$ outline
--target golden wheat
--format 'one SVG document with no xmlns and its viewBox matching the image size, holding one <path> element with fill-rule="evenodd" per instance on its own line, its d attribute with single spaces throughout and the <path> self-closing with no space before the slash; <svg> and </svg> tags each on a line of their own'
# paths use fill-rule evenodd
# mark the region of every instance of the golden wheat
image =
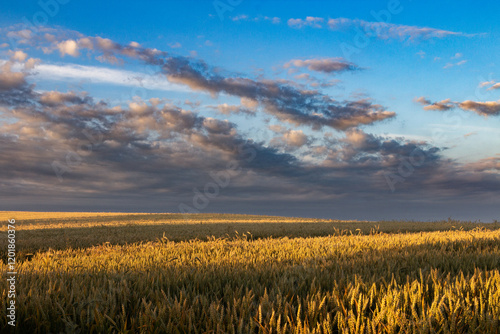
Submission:
<svg viewBox="0 0 500 334">
<path fill-rule="evenodd" d="M 19 220 L 18 242 L 30 248 L 34 255 L 18 264 L 17 332 L 149 333 L 497 333 L 500 326 L 500 231 L 497 224 L 482 224 L 451 222 L 420 224 L 413 222 L 342 222 L 271 217 L 215 215 L 195 215 L 182 220 L 176 215 L 150 215 L 122 216 L 124 224 L 119 224 L 120 216 L 47 217 L 43 224 L 66 224 L 66 227 L 36 229 L 36 222 Z M 90 235 L 98 241 L 86 240 L 80 248 L 78 241 L 70 241 L 68 246 L 55 242 L 65 230 L 73 237 Z M 6 329 L 6 280 L 0 282 L 3 304 L 0 313 L 0 327 Z M 44 239 L 23 240 L 26 236 L 49 231 L 60 233 Z M 139 232 L 143 242 L 129 237 Z M 99 222 L 113 224 L 102 227 L 96 226 Z M 96 237 L 104 231 L 109 235 Z M 0 270 L 8 271 L 3 263 Z"/>
</svg>

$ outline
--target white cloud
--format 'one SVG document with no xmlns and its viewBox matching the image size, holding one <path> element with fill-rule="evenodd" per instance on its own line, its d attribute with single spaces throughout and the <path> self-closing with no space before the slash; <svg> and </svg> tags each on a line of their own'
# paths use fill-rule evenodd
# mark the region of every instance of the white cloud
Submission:
<svg viewBox="0 0 500 334">
<path fill-rule="evenodd" d="M 324 21 L 324 19 L 319 17 L 314 17 L 308 16 L 304 19 L 300 19 L 300 18 L 295 19 L 293 18 L 289 19 L 287 23 L 290 27 L 297 28 L 302 28 L 306 26 L 309 26 L 315 28 L 322 28 L 322 24 Z"/>
<path fill-rule="evenodd" d="M 46 80 L 66 81 L 71 80 L 77 81 L 86 80 L 92 83 L 105 83 L 126 86 L 143 87 L 147 89 L 170 91 L 179 91 L 186 92 L 189 90 L 184 87 L 170 83 L 163 75 L 153 75 L 137 72 L 100 67 L 69 64 L 60 65 L 48 64 L 41 64 L 36 67 L 37 77 Z"/>
<path fill-rule="evenodd" d="M 405 140 L 417 142 L 432 142 L 434 137 L 430 136 L 420 135 L 408 134 L 388 133 L 384 133 L 383 135 L 388 138 L 396 140 L 399 139 L 404 138 Z"/>
<path fill-rule="evenodd" d="M 495 80 L 493 80 L 489 81 L 480 83 L 480 87 L 482 87 L 491 86 L 487 89 L 489 90 L 493 90 L 500 89 L 500 82 L 496 82 Z"/>
<path fill-rule="evenodd" d="M 11 59 L 19 62 L 23 62 L 27 59 L 28 55 L 25 52 L 21 51 L 14 51 L 16 52 L 12 52 L 12 54 Z"/>
<path fill-rule="evenodd" d="M 178 42 L 174 42 L 176 43 L 172 43 L 168 44 L 170 48 L 181 48 L 182 46 L 182 44 Z"/>
<path fill-rule="evenodd" d="M 278 17 L 270 17 L 266 16 L 250 17 L 248 15 L 240 15 L 233 17 L 231 17 L 231 20 L 235 22 L 242 21 L 251 21 L 255 22 L 264 21 L 269 21 L 274 24 L 280 24 L 282 20 Z"/>
<path fill-rule="evenodd" d="M 287 129 L 279 125 L 270 125 L 269 128 L 273 132 L 282 134 L 280 136 L 276 137 L 271 140 L 271 144 L 277 146 L 284 146 L 290 148 L 290 149 L 299 148 L 311 142 L 308 136 L 304 134 L 302 130 L 295 130 Z"/>
<path fill-rule="evenodd" d="M 451 67 L 464 65 L 467 61 L 468 60 L 463 60 L 461 61 L 460 61 L 456 63 L 448 63 L 443 67 L 444 69 L 451 68 Z"/>
<path fill-rule="evenodd" d="M 67 40 L 57 44 L 57 47 L 62 57 L 63 56 L 67 54 L 71 56 L 75 57 L 79 56 L 79 48 L 77 42 L 73 40 Z"/>
<path fill-rule="evenodd" d="M 410 40 L 419 39 L 442 38 L 449 36 L 466 36 L 470 37 L 474 35 L 451 31 L 427 27 L 412 26 L 383 22 L 371 22 L 358 19 L 338 18 L 328 20 L 329 29 L 336 30 L 354 27 L 360 27 L 368 34 L 372 34 L 381 39 L 398 39 L 403 40 L 407 39 Z"/>
<path fill-rule="evenodd" d="M 232 17 L 231 20 L 234 21 L 245 21 L 249 19 L 249 16 L 247 15 L 237 15 L 239 16 Z"/>
</svg>

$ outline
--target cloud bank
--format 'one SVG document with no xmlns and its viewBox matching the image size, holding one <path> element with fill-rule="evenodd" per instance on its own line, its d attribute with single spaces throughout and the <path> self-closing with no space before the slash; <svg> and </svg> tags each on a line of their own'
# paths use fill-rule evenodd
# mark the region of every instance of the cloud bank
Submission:
<svg viewBox="0 0 500 334">
<path fill-rule="evenodd" d="M 289 80 L 257 78 L 229 72 L 211 65 L 202 60 L 174 55 L 167 52 L 143 47 L 138 43 L 121 44 L 106 38 L 85 36 L 79 33 L 44 29 L 38 34 L 24 30 L 11 31 L 10 36 L 26 47 L 24 51 L 12 49 L 11 58 L 0 66 L 0 150 L 2 197 L 54 201 L 59 198 L 123 199 L 123 203 L 144 203 L 161 198 L 170 203 L 195 205 L 193 195 L 200 193 L 225 200 L 255 203 L 261 201 L 276 203 L 276 199 L 297 203 L 312 201 L 319 203 L 351 201 L 359 204 L 371 200 L 392 201 L 395 197 L 390 188 L 396 186 L 398 200 L 419 200 L 431 202 L 445 198 L 467 200 L 472 197 L 491 198 L 500 186 L 497 156 L 468 164 L 461 164 L 443 156 L 443 149 L 422 141 L 396 138 L 368 133 L 364 126 L 394 118 L 396 113 L 367 98 L 337 99 Z M 93 57 L 96 61 L 125 65 L 130 60 L 153 67 L 173 86 L 240 101 L 240 105 L 231 103 L 193 104 L 196 112 L 158 98 L 143 100 L 136 98 L 116 106 L 82 91 L 37 91 L 31 78 L 57 69 L 28 56 L 29 47 L 66 58 Z M 251 135 L 229 120 L 205 115 L 215 110 L 219 116 L 238 114 L 255 117 L 262 116 L 277 124 L 271 127 L 275 137 L 259 142 L 251 140 Z M 339 58 L 291 59 L 287 66 L 327 75 L 358 70 L 358 66 Z M 423 97 L 416 101 L 429 110 L 445 111 L 457 107 L 483 115 L 498 115 L 500 102 L 448 101 L 433 102 Z M 224 183 L 229 174 L 231 184 L 216 196 L 209 184 Z M 75 66 L 64 71 L 97 73 L 95 68 Z M 308 20 L 313 24 L 319 24 L 317 20 Z"/>
</svg>

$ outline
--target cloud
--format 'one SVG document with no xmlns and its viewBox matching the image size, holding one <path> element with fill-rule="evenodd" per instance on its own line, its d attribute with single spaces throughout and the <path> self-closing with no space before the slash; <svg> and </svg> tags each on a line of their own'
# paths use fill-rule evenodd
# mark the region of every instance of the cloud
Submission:
<svg viewBox="0 0 500 334">
<path fill-rule="evenodd" d="M 273 116 L 282 121 L 298 125 L 307 125 L 316 130 L 326 126 L 341 130 L 360 125 L 372 123 L 395 117 L 395 113 L 387 110 L 381 105 L 375 104 L 368 100 L 348 101 L 338 101 L 316 91 L 297 87 L 297 84 L 284 81 L 263 79 L 255 80 L 240 76 L 224 75 L 222 70 L 210 66 L 201 60 L 196 60 L 191 58 L 170 56 L 166 52 L 149 48 L 139 48 L 134 45 L 122 45 L 106 38 L 98 37 L 88 37 L 76 32 L 65 32 L 61 35 L 74 37 L 55 44 L 50 38 L 50 47 L 73 45 L 72 41 L 76 41 L 79 50 L 68 50 L 73 54 L 84 49 L 90 52 L 96 52 L 101 54 L 95 59 L 112 63 L 123 62 L 123 56 L 141 61 L 145 64 L 158 67 L 171 83 L 185 85 L 193 90 L 202 91 L 216 96 L 221 93 L 258 102 L 260 110 Z M 309 62 L 307 66 L 322 71 L 333 71 L 332 60 L 320 62 Z M 47 43 L 47 39 L 32 37 L 31 42 Z M 317 22 L 316 18 L 308 18 L 306 22 Z M 56 35 L 57 31 L 48 30 Z M 348 63 L 343 66 L 353 66 Z M 44 69 L 41 65 L 37 69 Z"/>
<path fill-rule="evenodd" d="M 209 165 L 221 168 L 231 159 L 235 159 L 248 168 L 264 169 L 276 163 L 283 167 L 295 159 L 290 156 L 279 154 L 275 150 L 245 139 L 237 132 L 236 125 L 227 121 L 208 117 L 204 117 L 156 99 L 145 101 L 138 99 L 129 102 L 128 108 L 109 106 L 105 101 L 96 101 L 85 93 L 49 91 L 40 94 L 33 92 L 29 95 L 32 103 L 22 105 L 14 102 L 9 105 L 12 109 L 10 116 L 18 121 L 8 124 L 3 124 L 4 136 L 17 136 L 16 141 L 9 141 L 10 148 L 16 146 L 21 151 L 25 151 L 33 140 L 39 142 L 45 147 L 50 147 L 52 153 L 47 157 L 38 154 L 40 160 L 56 158 L 59 153 L 62 158 L 71 147 L 84 147 L 89 138 L 84 132 L 99 133 L 102 138 L 98 151 L 90 152 L 93 159 L 97 159 L 104 165 L 109 165 L 108 173 L 126 173 L 140 169 L 136 164 L 139 155 L 146 155 L 153 159 L 151 163 L 162 163 L 172 148 L 178 147 L 187 150 L 183 154 L 189 157 L 188 165 L 196 157 L 200 166 L 207 164 L 200 161 L 210 161 Z M 268 161 L 250 161 L 246 155 L 253 150 L 260 152 Z M 174 157 L 170 157 L 168 163 L 184 165 L 181 161 L 174 162 Z M 166 166 L 155 165 L 159 170 Z M 47 163 L 41 163 L 47 170 Z M 45 170 L 44 174 L 52 174 Z M 147 173 L 147 168 L 141 172 Z"/>
<path fill-rule="evenodd" d="M 259 16 L 255 17 L 251 17 L 247 15 L 244 14 L 236 16 L 232 17 L 231 16 L 231 20 L 235 22 L 244 21 L 250 21 L 255 22 L 264 21 L 268 21 L 274 24 L 280 24 L 282 20 L 278 17 Z"/>
<path fill-rule="evenodd" d="M 295 80 L 305 81 L 310 87 L 315 88 L 328 88 L 336 85 L 341 81 L 337 79 L 330 79 L 328 80 L 316 78 L 308 73 L 302 73 L 294 76 Z"/>
<path fill-rule="evenodd" d="M 281 136 L 275 137 L 271 140 L 270 144 L 274 146 L 296 149 L 304 146 L 310 143 L 310 140 L 306 134 L 304 134 L 302 130 L 286 130 L 281 132 Z"/>
<path fill-rule="evenodd" d="M 308 27 L 319 29 L 327 27 L 333 30 L 360 29 L 366 34 L 383 40 L 394 39 L 403 41 L 406 40 L 425 40 L 437 38 L 440 39 L 452 36 L 457 36 L 470 37 L 477 36 L 477 34 L 470 34 L 428 27 L 422 27 L 376 21 L 374 22 L 359 19 L 339 18 L 333 18 L 327 19 L 320 17 L 308 16 L 304 18 L 291 18 L 286 21 L 289 27 L 297 29 Z M 280 23 L 281 19 L 277 17 L 253 17 L 244 14 L 236 16 L 230 18 L 233 22 L 248 21 L 252 21 L 257 22 L 263 20 L 271 21 L 276 24 Z M 463 56 L 461 53 L 457 53 L 452 59 L 457 59 Z"/>
<path fill-rule="evenodd" d="M 182 44 L 178 42 L 174 42 L 176 43 L 170 43 L 168 44 L 170 48 L 181 48 L 182 46 Z"/>
<path fill-rule="evenodd" d="M 341 58 L 324 58 L 320 59 L 308 59 L 304 60 L 298 59 L 293 59 L 286 63 L 283 67 L 288 68 L 294 67 L 299 68 L 306 68 L 311 71 L 314 71 L 328 74 L 341 72 L 346 71 L 352 71 L 359 70 L 358 66 Z"/>
<path fill-rule="evenodd" d="M 138 72 L 102 67 L 68 64 L 57 65 L 52 64 L 41 64 L 36 67 L 37 77 L 42 80 L 80 81 L 82 80 L 94 83 L 103 83 L 135 87 L 143 87 L 148 89 L 185 92 L 188 90 L 181 86 L 170 83 L 164 76 L 147 74 Z"/>
<path fill-rule="evenodd" d="M 65 177 L 73 189 L 80 189 L 84 193 L 101 191 L 106 179 L 113 180 L 113 186 L 108 186 L 107 191 L 122 191 L 139 187 L 157 189 L 167 185 L 171 189 L 177 189 L 170 182 L 172 172 L 181 183 L 186 181 L 192 171 L 186 166 L 197 166 L 201 170 L 209 168 L 217 170 L 224 169 L 224 164 L 233 158 L 250 171 L 258 171 L 263 178 L 265 174 L 297 178 L 298 183 L 309 182 L 306 170 L 302 170 L 296 156 L 280 153 L 273 148 L 247 140 L 238 133 L 235 125 L 227 121 L 204 117 L 168 104 L 163 104 L 157 99 L 151 99 L 149 103 L 141 100 L 131 101 L 127 108 L 109 106 L 105 101 L 96 101 L 84 93 L 51 91 L 38 94 L 34 92 L 24 95 L 32 101 L 28 104 L 10 103 L 12 110 L 10 117 L 18 121 L 2 125 L 3 136 L 0 145 L 3 152 L 20 152 L 31 160 L 22 160 L 23 168 L 14 168 L 12 163 L 0 159 L 0 165 L 9 170 L 9 175 L 3 175 L 6 179 L 13 178 L 36 179 L 39 184 L 53 184 L 55 176 L 50 162 L 63 160 L 68 151 L 72 153 L 72 147 L 85 147 L 89 140 L 84 131 L 102 136 L 102 140 L 94 150 L 79 155 L 85 161 Z M 292 148 L 308 146 L 309 140 L 301 130 L 286 130 L 281 137 L 282 144 Z M 257 107 L 254 99 L 244 97 L 241 103 L 252 108 Z M 34 154 L 34 142 L 52 150 Z M 144 166 L 137 164 L 138 159 L 148 159 L 149 163 Z M 99 161 L 99 167 L 92 167 L 90 161 Z M 26 166 L 39 166 L 31 170 Z M 96 168 L 100 177 L 95 178 Z M 69 191 L 69 187 L 58 191 Z M 249 159 L 249 153 L 256 158 Z M 134 181 L 141 179 L 141 185 Z"/>
<path fill-rule="evenodd" d="M 213 67 L 201 60 L 174 56 L 155 49 L 144 49 L 137 43 L 122 45 L 109 39 L 88 37 L 75 33 L 41 29 L 42 35 L 16 31 L 20 41 L 57 52 L 60 41 L 76 41 L 80 55 L 103 56 L 102 61 L 137 60 L 160 71 L 163 82 L 156 76 L 150 76 L 155 83 L 165 87 L 197 90 L 214 96 L 223 95 L 229 99 L 239 99 L 240 104 L 217 104 L 210 108 L 229 113 L 247 110 L 254 113 L 261 112 L 281 122 L 270 127 L 276 134 L 274 139 L 255 142 L 235 124 L 216 115 L 207 118 L 208 107 L 195 102 L 196 113 L 175 105 L 168 101 L 156 98 L 145 100 L 136 98 L 126 104 L 114 105 L 107 101 L 96 99 L 81 91 L 53 91 L 39 92 L 27 80 L 55 78 L 91 79 L 95 82 L 146 86 L 148 76 L 142 73 L 101 67 L 43 64 L 34 67 L 38 74 L 27 71 L 29 59 L 23 55 L 24 65 L 9 61 L 2 63 L 0 74 L 0 113 L 4 121 L 0 122 L 0 174 L 1 193 L 17 200 L 34 198 L 33 203 L 55 202 L 58 197 L 78 202 L 81 197 L 104 203 L 110 198 L 118 198 L 123 207 L 160 199 L 164 203 L 191 203 L 194 189 L 203 192 L 205 185 L 216 182 L 212 175 L 230 175 L 231 185 L 221 191 L 220 199 L 249 203 L 255 199 L 275 204 L 276 198 L 285 199 L 292 195 L 296 201 L 328 201 L 353 198 L 363 201 L 379 199 L 382 204 L 395 198 L 433 202 L 437 199 L 463 199 L 473 195 L 490 199 L 499 191 L 500 179 L 496 160 L 479 161 L 476 165 L 464 165 L 443 156 L 443 150 L 424 141 L 385 137 L 365 132 L 359 127 L 395 117 L 395 113 L 369 99 L 338 99 L 293 82 L 277 79 L 252 78 Z M 398 174 L 402 161 L 418 161 L 411 174 L 398 183 L 397 195 L 391 195 L 385 175 L 389 173 Z M 495 112 L 495 106 L 453 102 L 446 100 L 434 103 L 421 97 L 419 103 L 440 110 L 449 105 L 483 112 Z M 299 128 L 289 128 L 290 124 L 309 127 L 315 130 L 327 127 L 342 131 L 330 135 Z M 330 73 L 320 63 L 300 63 L 302 68 L 321 73 Z M 63 173 L 64 182 L 57 181 L 54 162 Z M 237 166 L 237 174 L 230 174 L 228 166 Z M 181 85 L 168 83 L 167 78 Z M 300 80 L 312 79 L 305 76 Z"/>
<path fill-rule="evenodd" d="M 34 65 L 39 63 L 39 59 L 27 58 L 27 54 L 16 52 L 8 52 L 13 55 L 9 61 L 0 60 L 0 115 L 2 111 L 2 107 L 8 107 L 12 105 L 29 105 L 34 95 L 33 90 L 33 85 L 28 84 L 26 79 L 32 72 Z"/>
<path fill-rule="evenodd" d="M 221 115 L 242 114 L 252 116 L 256 116 L 256 112 L 253 110 L 246 108 L 242 106 L 234 105 L 228 105 L 227 103 L 223 103 L 216 106 L 208 106 L 208 108 L 214 109 L 218 111 Z"/>
<path fill-rule="evenodd" d="M 496 116 L 500 115 L 500 101 L 489 101 L 481 102 L 473 101 L 469 100 L 461 102 L 455 102 L 448 99 L 438 102 L 433 102 L 423 97 L 415 98 L 415 102 L 419 103 L 424 105 L 424 110 L 433 110 L 446 111 L 457 107 L 467 111 L 472 111 L 482 116 Z"/>
<path fill-rule="evenodd" d="M 472 111 L 480 115 L 485 116 L 496 116 L 500 115 L 500 101 L 495 101 L 477 102 L 468 100 L 457 104 L 459 107 L 464 110 Z"/>
<path fill-rule="evenodd" d="M 64 29 L 41 26 L 34 30 L 19 28 L 24 27 L 23 23 L 8 27 L 0 28 L 0 32 L 4 33 L 11 43 L 41 48 L 44 53 L 49 54 L 58 50 L 61 56 L 69 55 L 73 57 L 78 57 L 84 51 L 98 51 L 103 53 L 95 58 L 102 62 L 109 62 L 114 64 L 121 63 L 123 60 L 118 57 L 128 57 L 143 60 L 151 60 L 162 52 L 155 49 L 141 47 L 139 43 L 135 42 L 131 42 L 127 45 L 122 45 L 107 38 L 86 36 L 76 31 Z"/>
<path fill-rule="evenodd" d="M 472 132 L 471 132 L 464 134 L 464 138 L 467 138 L 474 135 L 477 135 L 477 133 L 478 132 L 474 131 Z"/>
<path fill-rule="evenodd" d="M 26 81 L 25 78 L 27 74 L 22 72 L 16 72 L 12 71 L 12 62 L 6 62 L 0 66 L 0 91 L 6 91 L 20 88 L 26 85 Z"/>
<path fill-rule="evenodd" d="M 416 54 L 420 56 L 421 59 L 425 58 L 426 54 L 426 52 L 425 52 L 421 50 L 422 51 L 417 52 Z"/>
<path fill-rule="evenodd" d="M 356 163 L 363 163 L 367 162 L 385 165 L 397 165 L 395 158 L 409 157 L 416 149 L 422 151 L 426 156 L 427 163 L 433 163 L 441 158 L 438 153 L 442 150 L 423 141 L 408 141 L 403 138 L 394 138 L 379 136 L 367 133 L 358 129 L 352 129 L 346 132 L 345 139 L 342 140 L 344 158 Z"/>
<path fill-rule="evenodd" d="M 304 19 L 298 18 L 296 19 L 292 18 L 287 21 L 288 26 L 299 29 L 304 27 L 323 28 L 322 24 L 323 24 L 325 20 L 323 18 L 317 17 L 308 16 Z"/>
<path fill-rule="evenodd" d="M 287 128 L 281 125 L 277 124 L 272 124 L 274 125 L 269 125 L 268 128 L 272 131 L 276 133 L 283 133 L 287 131 Z"/>
<path fill-rule="evenodd" d="M 491 157 L 479 160 L 479 161 L 467 164 L 463 167 L 466 169 L 471 170 L 475 172 L 496 172 L 500 171 L 500 157 L 496 156 L 497 157 Z"/>
<path fill-rule="evenodd" d="M 236 17 L 231 17 L 231 20 L 236 22 L 237 21 L 246 21 L 250 19 L 248 15 L 241 14 L 243 15 L 234 16 Z"/>
<path fill-rule="evenodd" d="M 281 19 L 278 17 L 269 17 L 265 16 L 264 19 L 270 21 L 274 24 L 279 24 L 281 23 Z"/>
<path fill-rule="evenodd" d="M 17 27 L 25 27 L 22 25 L 16 25 L 18 26 L 4 28 L 4 35 L 12 41 L 10 42 L 18 40 L 17 41 L 18 44 L 29 44 L 33 36 L 33 32 L 29 29 L 14 29 Z"/>
<path fill-rule="evenodd" d="M 420 97 L 415 99 L 415 102 L 419 103 L 425 106 L 422 108 L 425 110 L 437 110 L 444 111 L 449 110 L 453 108 L 456 106 L 450 99 L 446 99 L 438 102 L 432 102 L 429 100 L 424 98 L 424 97 Z"/>
<path fill-rule="evenodd" d="M 28 55 L 24 52 L 20 50 L 16 51 L 10 53 L 12 54 L 11 59 L 12 61 L 23 62 L 28 58 Z"/>
<path fill-rule="evenodd" d="M 327 88 L 335 86 L 341 81 L 337 79 L 320 79 L 313 76 L 308 73 L 302 73 L 294 76 L 295 80 L 305 81 L 310 87 L 315 88 Z"/>
<path fill-rule="evenodd" d="M 242 106 L 251 110 L 254 111 L 256 110 L 259 104 L 260 103 L 256 100 L 251 98 L 243 97 L 241 99 L 241 104 Z"/>
<path fill-rule="evenodd" d="M 61 56 L 65 56 L 66 54 L 74 57 L 78 57 L 80 54 L 78 45 L 76 41 L 72 40 L 67 40 L 57 44 L 57 47 L 61 55 Z"/>
<path fill-rule="evenodd" d="M 285 145 L 296 147 L 301 147 L 307 144 L 309 140 L 308 139 L 307 135 L 304 134 L 302 130 L 291 130 L 283 134 L 283 141 L 287 144 Z"/>
<path fill-rule="evenodd" d="M 160 51 L 156 49 L 146 48 L 141 47 L 139 43 L 133 42 L 126 45 L 122 45 L 107 38 L 85 36 L 79 33 L 69 32 L 69 34 L 80 37 L 77 39 L 67 39 L 45 48 L 45 52 L 51 52 L 51 50 L 58 49 L 63 57 L 66 53 L 74 57 L 78 57 L 81 50 L 94 51 L 99 51 L 103 53 L 95 58 L 102 62 L 108 62 L 112 64 L 118 64 L 123 63 L 122 59 L 117 57 L 127 57 L 152 63 L 157 56 L 166 55 L 166 52 Z"/>
<path fill-rule="evenodd" d="M 500 89 L 500 82 L 496 82 L 495 80 L 493 80 L 489 81 L 480 83 L 480 87 L 482 87 L 491 86 L 487 89 L 490 90 Z"/>
<path fill-rule="evenodd" d="M 443 68 L 445 69 L 457 66 L 461 66 L 465 64 L 466 62 L 467 64 L 467 60 L 464 60 L 460 61 L 456 63 L 447 63 Z"/>
<path fill-rule="evenodd" d="M 84 94 L 80 94 L 73 92 L 63 93 L 54 91 L 42 93 L 38 101 L 43 105 L 48 106 L 52 106 L 52 107 L 68 103 L 71 104 L 83 104 L 90 103 L 91 99 Z"/>
<path fill-rule="evenodd" d="M 256 80 L 240 77 L 225 77 L 202 61 L 193 62 L 189 59 L 181 57 L 170 57 L 165 60 L 162 70 L 171 82 L 189 86 L 192 90 L 204 91 L 214 95 L 224 93 L 242 98 L 258 101 L 263 111 L 283 121 L 298 125 L 307 125 L 316 130 L 326 126 L 341 130 L 364 124 L 369 124 L 394 117 L 396 113 L 386 110 L 380 105 L 374 104 L 367 100 L 350 101 L 340 102 L 332 99 L 315 91 L 301 90 L 278 80 Z"/>
<path fill-rule="evenodd" d="M 1 112 L 14 121 L 0 124 L 0 160 L 2 192 L 27 199 L 31 196 L 52 199 L 58 196 L 76 200 L 81 196 L 96 199 L 119 197 L 123 203 L 130 203 L 137 194 L 143 199 L 161 198 L 170 203 L 191 203 L 194 188 L 203 193 L 205 184 L 215 183 L 213 176 L 230 178 L 231 186 L 221 191 L 221 198 L 242 201 L 249 197 L 269 200 L 292 192 L 296 200 L 315 198 L 323 200 L 351 196 L 390 199 L 390 192 L 383 174 L 393 171 L 397 173 L 401 160 L 424 156 L 412 175 L 398 185 L 398 198 L 425 196 L 430 199 L 443 191 L 450 191 L 453 196 L 463 196 L 471 191 L 494 192 L 500 184 L 500 178 L 492 172 L 497 168 L 495 162 L 478 162 L 477 166 L 461 166 L 442 157 L 439 149 L 424 142 L 409 141 L 373 135 L 358 129 L 348 129 L 342 138 L 329 137 L 319 146 L 312 146 L 312 139 L 300 130 L 276 126 L 272 129 L 280 134 L 273 142 L 277 147 L 251 141 L 239 132 L 236 125 L 228 121 L 204 116 L 155 99 L 130 101 L 127 107 L 112 106 L 104 101 L 96 100 L 84 93 L 51 91 L 40 94 L 33 92 L 28 95 L 32 103 L 24 104 L 11 103 L 10 109 Z M 296 152 L 317 152 L 314 162 L 289 153 L 280 153 L 280 149 Z M 56 171 L 62 172 L 63 182 L 57 182 Z"/>
<path fill-rule="evenodd" d="M 376 37 L 385 40 L 389 39 L 406 40 L 410 40 L 439 38 L 443 38 L 451 36 L 473 36 L 460 32 L 456 32 L 427 27 L 412 26 L 382 22 L 371 22 L 359 19 L 337 18 L 332 18 L 328 20 L 328 27 L 333 30 L 349 29 L 354 28 L 361 28 L 367 35 Z"/>
</svg>

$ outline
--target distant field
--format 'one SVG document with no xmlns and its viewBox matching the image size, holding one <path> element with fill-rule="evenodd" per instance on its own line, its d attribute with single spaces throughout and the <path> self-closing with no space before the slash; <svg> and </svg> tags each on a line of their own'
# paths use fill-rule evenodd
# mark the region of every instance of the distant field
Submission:
<svg viewBox="0 0 500 334">
<path fill-rule="evenodd" d="M 178 214 L 59 213 L 0 212 L 2 272 L 6 272 L 7 219 L 16 218 L 17 271 L 18 333 L 104 332 L 213 333 L 393 333 L 407 332 L 496 333 L 500 327 L 500 225 L 453 221 L 433 222 L 363 222 L 243 215 L 203 214 L 184 215 Z M 0 286 L 2 297 L 0 328 L 6 328 L 6 280 L 1 280 Z"/>
<path fill-rule="evenodd" d="M 488 224 L 474 222 L 444 221 L 435 222 L 401 221 L 349 221 L 250 215 L 216 214 L 190 214 L 168 213 L 159 214 L 129 213 L 72 213 L 64 212 L 48 213 L 0 211 L 0 232 L 6 232 L 8 219 L 18 219 L 17 231 L 22 231 L 16 241 L 19 249 L 18 258 L 23 259 L 25 254 L 30 254 L 41 250 L 89 247 L 103 244 L 107 242 L 121 245 L 139 242 L 154 241 L 165 238 L 171 241 L 183 241 L 196 239 L 205 240 L 209 237 L 233 237 L 249 231 L 253 239 L 287 237 L 291 238 L 336 235 L 344 233 L 355 234 L 368 234 L 373 231 L 390 233 L 456 230 L 460 229 L 469 230 L 479 227 L 494 229 L 500 228 L 500 223 Z M 0 258 L 5 258 L 7 238 L 1 238 L 0 243 Z"/>
</svg>

